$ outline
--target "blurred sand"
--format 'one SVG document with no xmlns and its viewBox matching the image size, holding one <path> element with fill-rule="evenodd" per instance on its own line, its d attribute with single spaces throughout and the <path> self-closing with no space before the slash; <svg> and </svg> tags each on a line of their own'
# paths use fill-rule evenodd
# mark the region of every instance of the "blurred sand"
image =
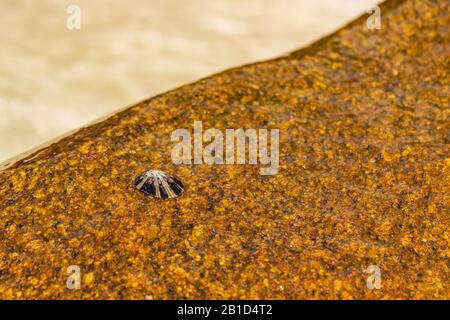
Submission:
<svg viewBox="0 0 450 320">
<path fill-rule="evenodd" d="M 277 56 L 303 46 L 341 26 L 378 1 L 370 0 L 318 0 L 314 1 L 286 0 L 233 0 L 221 1 L 201 0 L 189 1 L 177 0 L 155 1 L 134 0 L 130 1 L 107 0 L 52 1 L 0 0 L 0 161 L 32 148 L 66 132 L 130 104 L 230 67 Z M 66 7 L 71 4 L 80 5 L 82 18 L 81 30 L 67 30 L 66 25 Z"/>
</svg>

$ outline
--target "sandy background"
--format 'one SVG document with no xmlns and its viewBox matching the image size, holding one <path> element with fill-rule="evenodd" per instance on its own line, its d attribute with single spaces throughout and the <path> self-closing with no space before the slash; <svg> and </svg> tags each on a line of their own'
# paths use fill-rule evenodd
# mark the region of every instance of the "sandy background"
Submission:
<svg viewBox="0 0 450 320">
<path fill-rule="evenodd" d="M 201 0 L 131 1 L 107 0 L 54 1 L 50 0 L 0 0 L 0 161 L 32 148 L 77 127 L 143 99 L 230 67 L 277 56 L 306 45 L 321 36 L 331 32 L 362 13 L 377 1 L 369 0 L 226 0 L 221 1 Z M 81 10 L 81 30 L 70 30 L 66 28 L 67 8 L 71 4 L 77 4 Z"/>
</svg>

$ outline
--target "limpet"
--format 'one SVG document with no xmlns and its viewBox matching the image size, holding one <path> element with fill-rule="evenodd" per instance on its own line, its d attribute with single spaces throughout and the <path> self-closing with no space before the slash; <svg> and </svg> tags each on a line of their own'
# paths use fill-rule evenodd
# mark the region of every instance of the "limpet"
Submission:
<svg viewBox="0 0 450 320">
<path fill-rule="evenodd" d="M 184 190 L 184 186 L 182 182 L 177 178 L 162 171 L 158 170 L 150 170 L 142 174 L 137 177 L 134 182 L 134 186 L 140 191 L 147 195 L 150 195 L 156 198 L 161 199 L 175 198 L 179 196 Z"/>
</svg>

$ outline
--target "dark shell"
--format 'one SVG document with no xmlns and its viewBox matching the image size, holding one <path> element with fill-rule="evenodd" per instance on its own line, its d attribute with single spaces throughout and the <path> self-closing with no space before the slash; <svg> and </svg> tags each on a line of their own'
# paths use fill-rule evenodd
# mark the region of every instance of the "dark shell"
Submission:
<svg viewBox="0 0 450 320">
<path fill-rule="evenodd" d="M 166 173 L 162 171 L 156 170 L 150 170 L 139 176 L 135 179 L 134 184 L 135 187 L 146 195 L 150 195 L 156 198 L 161 199 L 175 198 L 179 196 L 184 190 L 184 186 L 182 182 L 177 178 Z"/>
</svg>

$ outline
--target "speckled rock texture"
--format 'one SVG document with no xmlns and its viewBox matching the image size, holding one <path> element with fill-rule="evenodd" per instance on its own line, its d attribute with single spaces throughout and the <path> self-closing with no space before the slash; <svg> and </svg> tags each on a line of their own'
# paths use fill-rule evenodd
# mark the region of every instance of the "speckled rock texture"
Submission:
<svg viewBox="0 0 450 320">
<path fill-rule="evenodd" d="M 307 48 L 278 59 L 232 69 L 140 103 L 104 121 L 88 127 L 2 170 L 0 174 L 0 299 L 151 299 L 212 298 L 227 299 L 402 298 L 421 299 L 450 298 L 449 277 L 450 138 L 449 113 L 449 13 L 447 0 L 394 1 L 381 6 L 382 30 L 368 30 L 365 16 Z M 170 139 L 171 131 L 180 128 L 191 128 L 195 120 L 203 121 L 204 128 L 280 128 L 280 170 L 276 176 L 261 176 L 257 165 L 173 165 L 170 155 L 174 144 Z M 160 202 L 136 190 L 132 184 L 135 177 L 150 168 L 167 171 L 179 177 L 188 187 L 182 197 Z M 372 264 L 381 269 L 381 289 L 368 290 L 364 270 Z M 81 290 L 70 290 L 66 287 L 67 267 L 77 264 L 81 270 Z"/>
</svg>

